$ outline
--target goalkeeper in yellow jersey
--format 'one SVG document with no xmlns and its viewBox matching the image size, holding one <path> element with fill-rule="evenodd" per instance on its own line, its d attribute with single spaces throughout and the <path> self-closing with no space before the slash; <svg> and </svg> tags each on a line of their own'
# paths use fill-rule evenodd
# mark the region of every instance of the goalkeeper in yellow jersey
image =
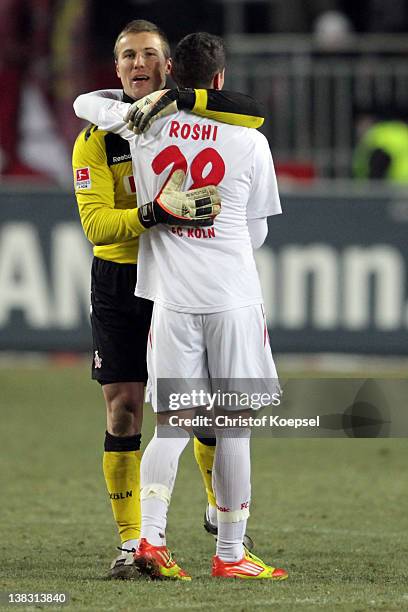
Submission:
<svg viewBox="0 0 408 612">
<path fill-rule="evenodd" d="M 184 193 L 180 190 L 185 176 L 176 172 L 158 199 L 137 209 L 129 143 L 117 135 L 100 130 L 97 125 L 89 125 L 79 135 L 74 145 L 73 158 L 74 183 L 81 222 L 86 236 L 94 246 L 91 285 L 91 318 L 93 341 L 92 377 L 101 384 L 106 406 L 107 424 L 104 443 L 103 470 L 114 517 L 121 541 L 121 554 L 112 562 L 110 576 L 120 578 L 132 578 L 135 574 L 132 551 L 137 548 L 141 521 L 139 491 L 140 446 L 145 384 L 147 379 L 146 350 L 152 307 L 152 302 L 134 296 L 137 271 L 138 237 L 156 223 L 209 226 L 220 209 L 218 194 L 213 186 Z M 116 71 L 124 90 L 116 94 L 123 101 L 131 103 L 163 87 L 171 68 L 170 49 L 166 36 L 157 26 L 145 20 L 136 20 L 129 23 L 119 35 L 114 48 Z M 171 90 L 170 94 L 161 100 L 160 113 L 184 108 L 200 115 L 247 127 L 259 127 L 263 122 L 258 105 L 250 98 L 241 94 L 208 90 Z M 216 509 L 211 480 L 215 440 L 195 440 L 195 456 L 204 480 L 208 498 L 204 524 L 209 533 L 217 534 Z M 167 100 L 169 107 L 163 110 Z"/>
</svg>

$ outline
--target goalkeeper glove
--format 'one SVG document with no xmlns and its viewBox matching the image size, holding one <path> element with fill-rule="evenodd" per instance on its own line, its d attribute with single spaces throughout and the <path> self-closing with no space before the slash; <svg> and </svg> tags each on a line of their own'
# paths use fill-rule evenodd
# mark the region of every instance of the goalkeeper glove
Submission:
<svg viewBox="0 0 408 612">
<path fill-rule="evenodd" d="M 147 130 L 155 120 L 177 112 L 179 110 L 190 110 L 194 107 L 195 101 L 195 90 L 186 88 L 184 89 L 176 89 L 157 91 L 142 98 L 131 105 L 124 119 L 127 124 L 128 129 L 137 134 L 141 134 Z"/>
<path fill-rule="evenodd" d="M 145 204 L 138 208 L 139 221 L 144 227 L 149 228 L 159 223 L 174 225 L 196 227 L 204 227 L 213 226 L 214 218 L 221 212 L 221 200 L 215 185 L 182 192 L 181 188 L 185 178 L 184 170 L 179 169 L 174 172 L 158 197 L 152 202 Z"/>
</svg>

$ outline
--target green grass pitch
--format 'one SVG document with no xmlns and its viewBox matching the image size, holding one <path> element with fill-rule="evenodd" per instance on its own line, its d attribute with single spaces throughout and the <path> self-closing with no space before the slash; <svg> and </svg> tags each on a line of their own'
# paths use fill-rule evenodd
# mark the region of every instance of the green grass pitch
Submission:
<svg viewBox="0 0 408 612">
<path fill-rule="evenodd" d="M 256 554 L 288 569 L 291 578 L 283 583 L 211 580 L 210 563 L 214 548 L 213 540 L 202 528 L 205 495 L 190 443 L 181 460 L 169 518 L 167 540 L 181 565 L 194 576 L 191 584 L 141 581 L 121 582 L 104 579 L 118 543 L 103 480 L 101 462 L 105 424 L 105 411 L 99 386 L 89 380 L 88 367 L 83 364 L 67 368 L 45 365 L 36 368 L 10 367 L 0 368 L 1 450 L 0 592 L 69 592 L 70 601 L 65 610 L 123 611 L 128 610 L 230 610 L 323 611 L 408 610 L 408 577 L 407 566 L 408 540 L 408 445 L 406 440 L 318 439 L 254 439 L 252 448 L 253 500 L 248 531 L 256 542 Z M 147 407 L 143 443 L 148 443 L 154 422 Z"/>
</svg>

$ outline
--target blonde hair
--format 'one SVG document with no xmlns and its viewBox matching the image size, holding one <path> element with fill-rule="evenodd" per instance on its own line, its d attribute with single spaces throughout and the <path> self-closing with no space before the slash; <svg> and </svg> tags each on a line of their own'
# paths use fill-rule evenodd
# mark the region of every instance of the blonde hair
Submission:
<svg viewBox="0 0 408 612">
<path fill-rule="evenodd" d="M 156 34 L 160 37 L 162 45 L 162 49 L 165 57 L 167 59 L 171 56 L 170 49 L 170 45 L 167 37 L 165 33 L 157 26 L 153 23 L 146 20 L 134 20 L 129 22 L 119 34 L 115 42 L 113 52 L 115 61 L 117 60 L 118 56 L 117 52 L 119 43 L 122 38 L 128 33 L 132 33 L 151 32 Z"/>
</svg>

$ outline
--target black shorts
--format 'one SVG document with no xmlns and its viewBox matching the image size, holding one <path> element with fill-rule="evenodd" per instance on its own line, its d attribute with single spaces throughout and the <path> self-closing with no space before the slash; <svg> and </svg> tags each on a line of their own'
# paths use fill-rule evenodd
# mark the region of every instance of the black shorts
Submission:
<svg viewBox="0 0 408 612">
<path fill-rule="evenodd" d="M 147 382 L 146 350 L 152 312 L 153 302 L 134 296 L 137 274 L 137 265 L 115 263 L 94 257 L 92 265 L 91 288 L 91 320 L 93 340 L 92 378 L 102 384 L 106 384 L 118 382 Z"/>
</svg>

